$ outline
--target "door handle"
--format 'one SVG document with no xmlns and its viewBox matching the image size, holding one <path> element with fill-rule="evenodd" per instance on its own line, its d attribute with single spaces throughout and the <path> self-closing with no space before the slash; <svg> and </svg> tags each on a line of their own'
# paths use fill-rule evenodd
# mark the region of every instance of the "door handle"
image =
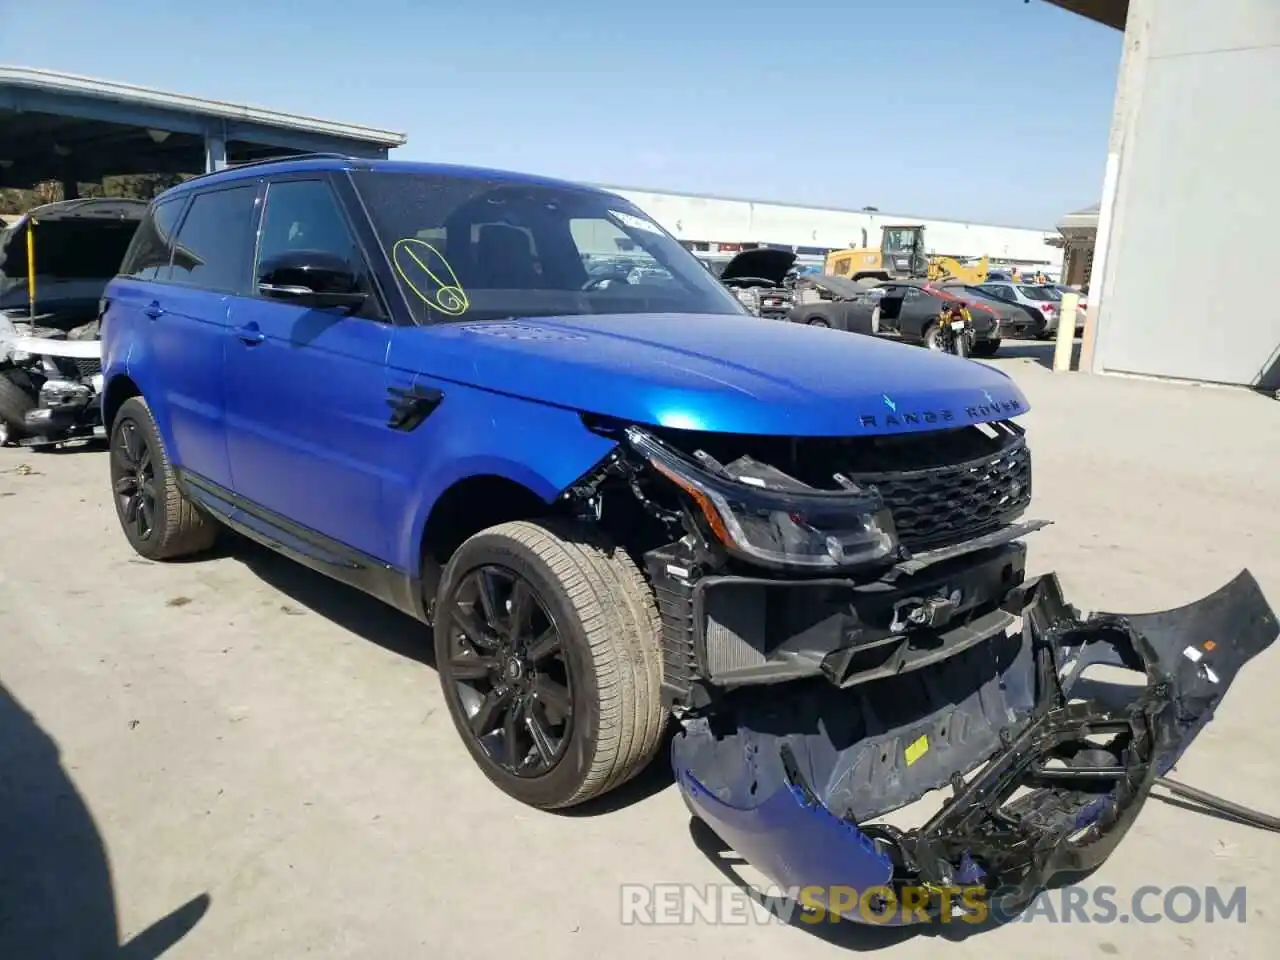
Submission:
<svg viewBox="0 0 1280 960">
<path fill-rule="evenodd" d="M 254 346 L 262 343 L 266 338 L 256 323 L 250 323 L 236 330 L 237 337 L 245 344 L 249 346 Z"/>
<path fill-rule="evenodd" d="M 158 319 L 165 312 L 158 301 L 152 301 L 144 310 L 144 314 L 149 318 L 153 320 Z"/>
</svg>

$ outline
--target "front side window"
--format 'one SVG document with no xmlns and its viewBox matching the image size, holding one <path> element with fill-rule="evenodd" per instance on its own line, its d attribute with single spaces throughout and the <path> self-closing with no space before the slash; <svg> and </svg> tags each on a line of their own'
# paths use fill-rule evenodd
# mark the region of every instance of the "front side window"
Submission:
<svg viewBox="0 0 1280 960">
<path fill-rule="evenodd" d="M 259 235 L 254 277 L 255 288 L 274 267 L 296 254 L 321 255 L 321 259 L 335 263 L 355 279 L 356 287 L 366 293 L 372 293 L 373 287 L 369 280 L 363 255 L 330 185 L 325 179 L 276 181 L 269 184 Z M 378 317 L 378 311 L 372 299 L 356 313 L 368 317 Z"/>
<path fill-rule="evenodd" d="M 585 189 L 490 178 L 364 171 L 351 174 L 415 320 L 422 323 L 456 320 L 489 320 L 521 317 L 653 313 L 742 314 L 736 300 L 688 250 L 636 208 L 620 198 Z"/>
<path fill-rule="evenodd" d="M 174 248 L 174 231 L 186 197 L 178 196 L 152 206 L 137 229 L 121 264 L 120 275 L 146 280 L 167 280 Z"/>
<path fill-rule="evenodd" d="M 359 260 L 359 250 L 329 184 L 323 180 L 276 181 L 269 185 L 258 245 L 257 265 L 267 263 L 286 253 L 300 251 L 316 251 L 337 256 L 350 264 L 354 270 Z"/>
<path fill-rule="evenodd" d="M 172 282 L 213 291 L 237 294 L 247 292 L 253 245 L 252 228 L 257 191 L 257 184 L 244 185 L 198 194 L 194 197 L 177 236 L 171 278 Z"/>
</svg>

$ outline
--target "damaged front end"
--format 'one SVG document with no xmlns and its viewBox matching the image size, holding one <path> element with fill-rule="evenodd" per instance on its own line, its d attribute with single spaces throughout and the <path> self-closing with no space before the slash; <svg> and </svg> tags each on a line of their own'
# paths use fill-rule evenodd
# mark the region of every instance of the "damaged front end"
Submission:
<svg viewBox="0 0 1280 960">
<path fill-rule="evenodd" d="M 677 536 L 643 553 L 663 621 L 664 696 L 682 724 L 671 749 L 677 783 L 691 811 L 770 880 L 854 921 L 894 924 L 927 921 L 978 889 L 1006 905 L 1025 903 L 1062 871 L 1085 871 L 1104 861 L 1131 825 L 1156 780 L 1170 769 L 1210 717 L 1241 667 L 1277 637 L 1277 619 L 1248 571 L 1197 604 L 1159 614 L 1083 616 L 1064 600 L 1056 576 L 1026 578 L 1024 536 L 1044 525 L 1020 520 L 1030 500 L 1030 458 L 1021 429 L 1007 422 L 939 431 L 935 436 L 838 441 L 716 437 L 618 426 L 619 452 L 590 484 L 572 493 L 599 513 L 601 492 L 612 476 Z M 903 830 L 886 817 L 943 788 L 952 794 L 922 826 Z M 1127 671 L 1131 685 L 1101 683 L 1083 673 L 1093 666 Z"/>
</svg>

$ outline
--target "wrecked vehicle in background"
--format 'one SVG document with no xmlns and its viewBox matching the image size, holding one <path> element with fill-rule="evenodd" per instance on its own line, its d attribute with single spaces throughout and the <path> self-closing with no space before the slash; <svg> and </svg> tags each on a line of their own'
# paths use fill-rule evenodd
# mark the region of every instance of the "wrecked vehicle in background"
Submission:
<svg viewBox="0 0 1280 960">
<path fill-rule="evenodd" d="M 751 314 L 767 319 L 787 319 L 794 304 L 793 282 L 795 277 L 794 268 L 797 256 L 794 252 L 767 248 L 758 248 L 740 252 L 727 262 L 719 274 L 719 281 L 726 286 Z"/>
<path fill-rule="evenodd" d="M 114 276 L 148 205 L 143 200 L 92 198 L 51 203 L 31 210 L 0 233 L 0 445 L 48 446 L 91 436 L 100 430 L 101 367 L 98 320 L 103 292 L 109 279 Z"/>
<path fill-rule="evenodd" d="M 956 887 L 1027 890 L 1103 860 L 1128 829 L 1151 788 L 1201 729 L 1243 665 L 1275 640 L 1276 618 L 1247 571 L 1214 596 L 1169 614 L 1082 616 L 1063 599 L 1055 577 L 1026 575 L 1033 458 L 1020 424 L 1028 402 L 1007 374 L 951 355 L 789 323 L 744 323 L 740 305 L 673 237 L 622 197 L 558 181 L 428 164 L 319 158 L 265 162 L 193 179 L 159 197 L 149 214 L 180 249 L 196 214 L 221 225 L 218 246 L 254 264 L 234 305 L 235 334 L 205 346 L 164 309 L 178 287 L 146 278 L 140 242 L 108 289 L 103 328 L 112 500 L 130 546 L 153 561 L 198 555 L 225 525 L 431 624 L 443 697 L 468 754 L 498 788 L 534 808 L 570 808 L 618 788 L 657 756 L 669 718 L 678 724 L 670 759 L 688 809 L 777 884 L 875 895 L 828 907 L 855 920 L 908 922 L 893 903 L 924 889 L 938 911 Z M 588 275 L 574 237 L 622 236 L 646 269 L 603 284 Z M 1116 704 L 1079 680 L 1091 664 L 1119 664 L 1139 679 L 1128 702 Z M 885 816 L 939 788 L 954 793 L 922 827 L 897 828 Z M 179 290 L 186 311 L 226 301 L 192 277 Z M 181 344 L 182 356 L 158 358 L 157 342 Z M 329 237 L 330 249 L 314 250 L 294 237 Z"/>
</svg>

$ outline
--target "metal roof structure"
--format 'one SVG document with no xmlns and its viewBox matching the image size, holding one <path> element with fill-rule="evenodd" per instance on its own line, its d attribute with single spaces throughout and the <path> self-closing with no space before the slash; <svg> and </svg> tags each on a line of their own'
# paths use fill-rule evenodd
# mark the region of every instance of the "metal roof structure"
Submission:
<svg viewBox="0 0 1280 960">
<path fill-rule="evenodd" d="M 1044 0 L 1061 8 L 1112 28 L 1121 30 L 1125 28 L 1128 10 L 1128 0 Z"/>
<path fill-rule="evenodd" d="M 1097 231 L 1100 212 L 1100 203 L 1092 206 L 1066 215 L 1057 224 L 1057 229 L 1065 235 L 1078 234 L 1082 232 Z"/>
<path fill-rule="evenodd" d="M 29 187 L 40 181 L 91 182 L 116 174 L 209 172 L 230 165 L 283 154 L 336 153 L 372 159 L 387 158 L 389 150 L 406 144 L 406 134 L 353 124 L 293 115 L 274 110 L 173 93 L 128 84 L 32 68 L 0 65 L 0 187 Z"/>
</svg>

